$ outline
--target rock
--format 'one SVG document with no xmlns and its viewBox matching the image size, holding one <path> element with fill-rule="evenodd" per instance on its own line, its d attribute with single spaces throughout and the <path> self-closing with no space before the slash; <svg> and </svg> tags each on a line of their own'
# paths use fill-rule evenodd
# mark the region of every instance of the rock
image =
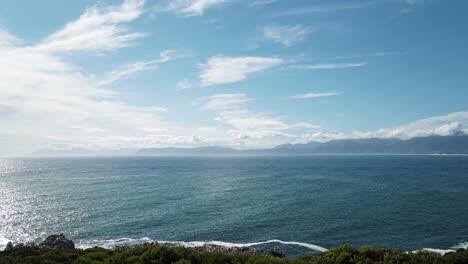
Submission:
<svg viewBox="0 0 468 264">
<path fill-rule="evenodd" d="M 245 247 L 226 247 L 215 245 L 211 245 L 210 244 L 203 246 L 194 248 L 195 250 L 203 252 L 221 252 L 229 254 L 248 254 L 258 256 L 272 256 L 278 258 L 285 258 L 285 255 L 276 250 L 277 249 L 265 250 L 260 249 Z"/>
<path fill-rule="evenodd" d="M 126 244 L 116 245 L 114 249 L 119 251 L 120 250 L 125 250 L 132 249 L 149 246 L 155 246 L 159 245 L 159 243 L 155 241 L 151 241 L 153 242 L 145 242 L 141 244 L 132 244 L 134 245 Z"/>
<path fill-rule="evenodd" d="M 26 248 L 26 245 L 23 243 L 18 243 L 20 244 L 16 244 L 13 249 L 17 250 L 15 249 L 21 249 Z"/>
<path fill-rule="evenodd" d="M 58 235 L 54 234 L 47 237 L 43 242 L 39 244 L 39 247 L 54 249 L 75 249 L 75 245 L 73 241 L 66 238 L 63 234 Z"/>
<path fill-rule="evenodd" d="M 8 242 L 4 250 L 5 252 L 13 250 L 14 246 L 13 248 L 13 245 L 11 241 L 9 242 Z"/>
<path fill-rule="evenodd" d="M 286 258 L 286 255 L 280 252 L 275 248 L 274 249 L 268 250 L 267 253 L 272 256 L 274 257 L 281 258 Z"/>
</svg>

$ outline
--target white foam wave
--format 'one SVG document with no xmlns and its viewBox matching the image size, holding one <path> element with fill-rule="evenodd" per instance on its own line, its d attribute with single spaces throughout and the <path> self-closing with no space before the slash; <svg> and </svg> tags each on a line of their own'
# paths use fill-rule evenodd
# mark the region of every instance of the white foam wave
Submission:
<svg viewBox="0 0 468 264">
<path fill-rule="evenodd" d="M 426 251 L 437 253 L 441 255 L 444 255 L 448 253 L 455 252 L 455 250 L 451 249 L 440 249 L 428 248 L 424 248 L 421 250 L 418 251 Z M 413 251 L 416 252 L 417 252 L 417 251 Z"/>
<path fill-rule="evenodd" d="M 443 255 L 448 254 L 446 253 L 456 252 L 457 249 L 468 249 L 468 242 L 463 242 L 454 246 L 449 249 L 442 249 L 428 248 L 424 248 L 421 250 L 416 250 L 411 252 L 425 251 L 428 251 L 436 253 Z"/>
<path fill-rule="evenodd" d="M 456 249 L 468 249 L 468 242 L 464 242 L 460 243 L 456 245 L 453 247 L 451 248 Z"/>
<path fill-rule="evenodd" d="M 316 251 L 323 252 L 328 251 L 328 249 L 317 245 L 302 242 L 290 241 L 286 241 L 275 239 L 265 241 L 245 243 L 236 243 L 220 241 L 172 241 L 156 240 L 146 237 L 140 238 L 123 238 L 104 240 L 78 241 L 77 248 L 84 249 L 94 247 L 113 248 L 119 245 L 127 244 L 132 245 L 153 242 L 157 242 L 163 244 L 174 245 L 178 245 L 186 247 L 201 247 L 209 245 L 215 245 L 229 248 L 238 247 L 250 247 L 267 244 L 274 243 L 304 247 Z M 468 249 L 468 242 L 462 242 L 448 249 L 424 248 L 420 250 L 415 250 L 410 252 L 427 251 L 434 252 L 443 255 L 452 252 L 454 252 L 458 249 Z M 4 249 L 10 240 L 0 236 L 0 250 Z"/>
<path fill-rule="evenodd" d="M 234 243 L 219 241 L 210 241 L 206 242 L 202 241 L 184 242 L 178 242 L 172 243 L 169 241 L 160 241 L 160 243 L 174 244 L 178 244 L 185 245 L 191 247 L 197 246 L 214 245 L 231 248 L 232 247 L 250 247 L 260 245 L 273 243 L 277 243 L 285 245 L 294 245 L 303 247 L 311 249 L 316 251 L 323 252 L 329 250 L 323 247 L 312 244 L 300 242 L 292 241 L 284 241 L 276 239 L 272 239 L 274 240 L 269 240 L 265 241 L 248 243 Z"/>
<path fill-rule="evenodd" d="M 0 251 L 3 250 L 5 249 L 3 248 L 5 248 L 7 244 L 10 240 L 7 239 L 1 236 L 0 237 Z"/>
<path fill-rule="evenodd" d="M 77 244 L 77 248 L 86 249 L 86 248 L 97 247 L 107 248 L 109 249 L 113 248 L 118 245 L 122 245 L 126 244 L 130 245 L 139 244 L 150 242 L 151 242 L 155 241 L 147 237 L 144 237 L 139 239 L 127 238 L 112 239 L 106 240 L 99 240 L 83 241 L 79 241 Z"/>
<path fill-rule="evenodd" d="M 220 241 L 174 241 L 154 240 L 144 237 L 139 239 L 123 238 L 118 239 L 102 240 L 95 240 L 83 242 L 79 242 L 77 248 L 88 248 L 97 246 L 107 248 L 112 248 L 118 245 L 127 244 L 131 245 L 134 244 L 139 244 L 147 242 L 157 242 L 162 244 L 177 245 L 188 247 L 201 247 L 209 245 L 215 245 L 229 248 L 238 247 L 249 247 L 273 243 L 277 243 L 285 245 L 292 245 L 299 246 L 311 249 L 315 251 L 324 252 L 329 249 L 312 244 L 300 242 L 292 241 L 284 241 L 276 239 L 266 241 L 246 243 L 235 243 Z"/>
</svg>

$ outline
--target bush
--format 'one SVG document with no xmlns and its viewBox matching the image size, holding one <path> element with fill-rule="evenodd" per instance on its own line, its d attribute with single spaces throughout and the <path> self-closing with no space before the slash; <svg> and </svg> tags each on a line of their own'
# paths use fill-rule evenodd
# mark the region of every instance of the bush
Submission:
<svg viewBox="0 0 468 264">
<path fill-rule="evenodd" d="M 0 264 L 43 263 L 106 264 L 144 264 L 148 263 L 163 264 L 169 263 L 186 264 L 215 264 L 219 263 L 236 264 L 246 263 L 251 264 L 267 264 L 271 263 L 280 264 L 370 264 L 375 263 L 384 264 L 468 264 L 468 250 L 460 250 L 442 256 L 432 252 L 422 251 L 415 253 L 408 253 L 398 249 L 380 249 L 365 245 L 357 250 L 350 245 L 345 245 L 335 248 L 323 253 L 295 259 L 289 259 L 275 258 L 271 256 L 255 256 L 247 254 L 230 254 L 219 252 L 201 252 L 193 249 L 152 244 L 147 245 L 141 245 L 122 247 L 112 250 L 97 248 L 82 250 L 47 249 L 31 246 L 19 247 L 7 252 L 0 252 Z"/>
</svg>

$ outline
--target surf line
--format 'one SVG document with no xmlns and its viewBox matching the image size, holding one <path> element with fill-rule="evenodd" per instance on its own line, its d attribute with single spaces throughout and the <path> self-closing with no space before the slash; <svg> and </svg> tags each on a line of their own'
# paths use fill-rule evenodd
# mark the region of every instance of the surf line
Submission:
<svg viewBox="0 0 468 264">
<path fill-rule="evenodd" d="M 176 244 L 188 247 L 196 247 L 208 245 L 213 245 L 225 247 L 249 247 L 266 244 L 273 243 L 278 243 L 286 245 L 294 245 L 303 247 L 311 249 L 315 251 L 323 252 L 328 251 L 328 249 L 317 245 L 300 242 L 292 241 L 286 241 L 275 239 L 264 241 L 259 242 L 245 243 L 234 243 L 219 241 L 193 241 L 189 242 L 181 241 L 156 241 L 163 244 Z"/>
</svg>

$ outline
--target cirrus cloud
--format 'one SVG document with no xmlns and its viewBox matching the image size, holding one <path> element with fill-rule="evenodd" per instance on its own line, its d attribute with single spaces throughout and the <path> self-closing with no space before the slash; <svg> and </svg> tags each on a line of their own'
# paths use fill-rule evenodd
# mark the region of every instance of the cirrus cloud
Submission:
<svg viewBox="0 0 468 264">
<path fill-rule="evenodd" d="M 112 51 L 132 45 L 134 40 L 144 37 L 147 34 L 139 32 L 129 32 L 129 29 L 123 25 L 140 17 L 143 12 L 145 0 L 125 0 L 121 5 L 109 6 L 101 6 L 97 5 L 87 9 L 78 19 L 65 25 L 64 28 L 50 35 L 33 48 L 39 51 L 50 52 L 77 51 L 82 51 L 105 52 Z"/>
<path fill-rule="evenodd" d="M 173 11 L 179 14 L 186 16 L 195 16 L 202 15 L 206 9 L 225 4 L 233 0 L 170 0 L 165 7 L 164 7 L 159 10 L 164 11 Z"/>
<path fill-rule="evenodd" d="M 334 92 L 329 92 L 325 93 L 308 93 L 295 95 L 290 97 L 292 99 L 302 99 L 313 98 L 324 97 L 335 96 L 340 95 L 340 93 Z"/>
<path fill-rule="evenodd" d="M 205 87 L 220 84 L 239 82 L 246 79 L 249 74 L 262 71 L 276 66 L 284 62 L 281 58 L 265 57 L 234 57 L 216 56 L 208 59 L 206 63 L 198 65 L 202 71 L 200 75 L 200 86 Z"/>
<path fill-rule="evenodd" d="M 364 62 L 360 62 L 358 63 L 342 63 L 322 64 L 318 64 L 298 65 L 293 65 L 289 67 L 296 69 L 316 70 L 338 69 L 350 68 L 354 68 L 363 67 L 367 65 L 368 64 Z"/>
<path fill-rule="evenodd" d="M 104 79 L 99 82 L 100 85 L 107 85 L 112 83 L 118 80 L 123 79 L 129 78 L 135 75 L 140 72 L 144 71 L 151 70 L 157 67 L 157 65 L 162 63 L 167 62 L 179 56 L 174 50 L 166 50 L 160 53 L 160 58 L 152 60 L 144 61 L 140 61 L 127 64 L 121 66 L 116 69 L 109 72 L 105 75 Z"/>
<path fill-rule="evenodd" d="M 280 44 L 286 47 L 292 46 L 302 41 L 311 33 L 315 31 L 314 29 L 300 25 L 296 25 L 292 26 L 270 26 L 264 27 L 263 32 L 263 36 L 267 39 Z"/>
</svg>

